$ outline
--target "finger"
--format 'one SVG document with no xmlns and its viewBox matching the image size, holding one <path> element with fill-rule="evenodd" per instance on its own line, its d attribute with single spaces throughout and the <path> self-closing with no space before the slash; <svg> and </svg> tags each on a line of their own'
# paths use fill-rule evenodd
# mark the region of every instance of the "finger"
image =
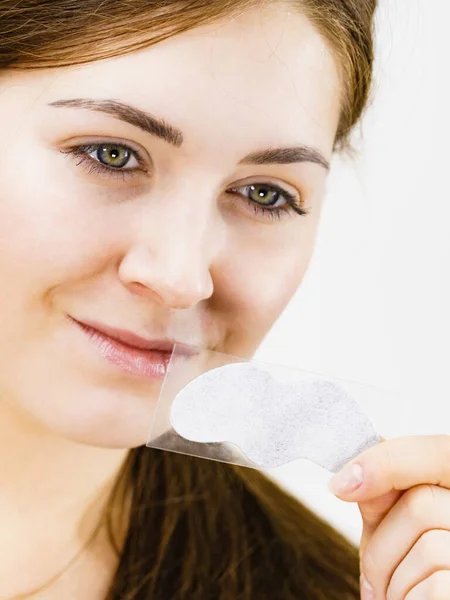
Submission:
<svg viewBox="0 0 450 600">
<path fill-rule="evenodd" d="M 443 570 L 435 573 L 415 587 L 406 597 L 405 600 L 450 600 L 450 570 Z"/>
<path fill-rule="evenodd" d="M 437 571 L 450 569 L 450 531 L 434 529 L 424 533 L 397 568 L 392 577 L 388 587 L 386 596 L 387 600 L 403 600 L 408 593 L 422 581 L 428 578 Z M 450 587 L 448 591 L 450 596 Z"/>
<path fill-rule="evenodd" d="M 363 524 L 361 538 L 359 548 L 360 555 L 362 555 L 368 542 L 377 528 L 379 524 L 399 499 L 404 492 L 402 491 L 392 490 L 386 494 L 367 502 L 368 503 L 363 502 L 359 504 L 360 511 L 363 518 Z M 385 442 L 386 438 L 380 437 L 381 441 Z"/>
<path fill-rule="evenodd" d="M 436 486 L 423 485 L 408 490 L 386 516 L 373 534 L 360 558 L 361 570 L 377 594 L 381 597 L 385 596 L 389 582 L 398 566 L 405 558 L 425 532 L 434 529 L 450 530 L 450 491 Z"/>
<path fill-rule="evenodd" d="M 411 436 L 391 439 L 376 445 L 366 450 L 350 462 L 337 474 L 333 476 L 329 483 L 330 490 L 343 500 L 360 502 L 370 500 L 388 493 L 393 490 L 405 490 L 420 484 L 432 484 L 450 488 L 450 436 L 444 434 L 432 436 Z"/>
<path fill-rule="evenodd" d="M 380 497 L 367 502 L 363 502 L 358 505 L 363 521 L 362 531 L 359 550 L 361 556 L 364 552 L 369 541 L 381 522 L 392 508 L 398 501 L 401 496 L 406 492 L 402 491 L 398 491 L 394 490 Z"/>
</svg>

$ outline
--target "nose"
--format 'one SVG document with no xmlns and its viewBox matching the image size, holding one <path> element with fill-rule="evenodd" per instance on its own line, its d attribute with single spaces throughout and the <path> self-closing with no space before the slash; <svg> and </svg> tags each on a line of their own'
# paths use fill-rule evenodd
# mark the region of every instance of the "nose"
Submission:
<svg viewBox="0 0 450 600">
<path fill-rule="evenodd" d="M 155 211 L 140 218 L 138 227 L 132 236 L 133 240 L 119 267 L 119 276 L 124 285 L 133 293 L 146 297 L 172 309 L 186 309 L 211 296 L 213 292 L 213 280 L 211 274 L 211 267 L 220 245 L 220 235 L 211 210 L 206 207 L 202 210 L 197 206 L 197 210 Z"/>
</svg>

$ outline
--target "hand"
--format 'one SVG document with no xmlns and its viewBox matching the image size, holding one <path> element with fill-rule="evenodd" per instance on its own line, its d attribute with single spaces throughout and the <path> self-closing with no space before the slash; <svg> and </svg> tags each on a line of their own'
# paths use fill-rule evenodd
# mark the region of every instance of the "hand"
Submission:
<svg viewBox="0 0 450 600">
<path fill-rule="evenodd" d="M 342 500 L 358 503 L 363 521 L 363 529 L 360 547 L 361 587 L 362 600 L 450 600 L 450 436 L 446 435 L 430 436 L 412 436 L 390 439 L 370 448 L 351 461 L 330 480 L 330 490 Z M 348 468 L 354 466 L 356 479 L 352 480 Z M 348 491 L 344 489 L 347 482 Z"/>
</svg>

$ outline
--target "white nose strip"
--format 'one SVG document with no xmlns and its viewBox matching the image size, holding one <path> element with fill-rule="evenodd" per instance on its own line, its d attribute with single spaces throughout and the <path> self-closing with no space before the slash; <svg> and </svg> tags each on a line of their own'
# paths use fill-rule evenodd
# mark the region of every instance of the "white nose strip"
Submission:
<svg viewBox="0 0 450 600">
<path fill-rule="evenodd" d="M 175 431 L 189 441 L 203 443 L 221 443 L 228 442 L 236 445 L 252 463 L 263 469 L 277 467 L 300 458 L 306 458 L 335 473 L 348 461 L 365 449 L 378 442 L 380 438 L 369 419 L 347 392 L 329 381 L 317 379 L 285 384 L 251 363 L 242 363 L 223 366 L 204 373 L 186 385 L 176 396 L 171 407 L 170 420 Z"/>
<path fill-rule="evenodd" d="M 318 377 L 286 382 L 279 380 L 254 361 L 227 364 L 202 372 L 197 369 L 186 384 L 178 374 L 176 366 L 166 376 L 167 391 L 165 400 L 160 400 L 159 422 L 164 424 L 164 435 L 150 437 L 147 445 L 192 455 L 265 469 L 277 467 L 301 458 L 307 459 L 335 473 L 347 462 L 364 450 L 382 441 L 370 419 L 348 391 L 336 383 Z M 169 393 L 171 383 L 176 384 Z"/>
</svg>

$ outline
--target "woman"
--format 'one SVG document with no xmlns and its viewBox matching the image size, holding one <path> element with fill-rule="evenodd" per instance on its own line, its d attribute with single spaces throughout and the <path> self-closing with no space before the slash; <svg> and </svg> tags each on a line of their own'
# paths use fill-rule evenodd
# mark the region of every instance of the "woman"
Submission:
<svg viewBox="0 0 450 600">
<path fill-rule="evenodd" d="M 143 447 L 166 358 L 174 340 L 242 356 L 252 355 L 301 282 L 312 254 L 332 151 L 344 148 L 368 98 L 372 65 L 372 22 L 377 0 L 309 0 L 285 2 L 181 0 L 170 2 L 108 0 L 20 2 L 5 0 L 0 3 L 0 117 L 2 140 L 0 159 L 0 309 L 3 316 L 0 349 L 0 531 L 0 593 L 2 598 L 121 600 L 351 599 L 359 597 L 358 551 L 330 527 L 256 471 Z M 389 483 L 377 491 L 392 500 Z M 380 520 L 387 502 L 376 513 Z"/>
</svg>

